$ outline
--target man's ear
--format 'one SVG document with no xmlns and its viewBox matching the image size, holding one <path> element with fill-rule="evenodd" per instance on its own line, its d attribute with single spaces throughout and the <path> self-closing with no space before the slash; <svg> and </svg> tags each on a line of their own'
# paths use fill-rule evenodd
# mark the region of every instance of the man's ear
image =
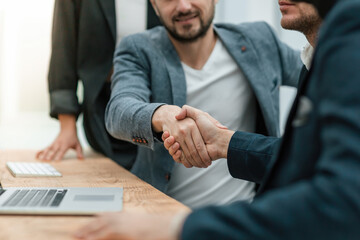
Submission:
<svg viewBox="0 0 360 240">
<path fill-rule="evenodd" d="M 152 5 L 155 12 L 158 17 L 159 15 L 159 14 L 157 6 L 155 0 L 150 0 L 150 2 Z"/>
</svg>

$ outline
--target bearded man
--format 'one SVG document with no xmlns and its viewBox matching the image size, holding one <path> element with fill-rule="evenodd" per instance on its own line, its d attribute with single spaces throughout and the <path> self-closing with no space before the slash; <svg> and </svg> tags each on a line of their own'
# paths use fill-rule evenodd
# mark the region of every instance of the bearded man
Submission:
<svg viewBox="0 0 360 240">
<path fill-rule="evenodd" d="M 157 188 L 192 208 L 216 204 L 227 204 L 241 200 L 251 200 L 255 194 L 255 183 L 233 178 L 228 174 L 226 161 L 218 161 L 207 167 L 211 162 L 196 123 L 191 118 L 180 121 L 174 119 L 185 103 L 209 113 L 232 129 L 279 137 L 279 89 L 281 85 L 297 86 L 301 67 L 300 54 L 279 41 L 270 27 L 264 22 L 235 25 L 231 24 L 213 24 L 216 0 L 152 0 L 151 2 L 164 27 L 159 27 L 123 39 L 115 54 L 111 97 L 106 110 L 106 125 L 110 134 L 116 138 L 132 142 L 139 145 L 137 159 L 133 167 L 132 172 Z M 186 157 L 181 165 L 175 163 L 162 144 L 161 135 L 165 130 L 176 136 L 183 136 L 181 141 L 182 149 Z M 192 165 L 191 161 L 196 161 L 202 168 L 187 169 Z"/>
</svg>

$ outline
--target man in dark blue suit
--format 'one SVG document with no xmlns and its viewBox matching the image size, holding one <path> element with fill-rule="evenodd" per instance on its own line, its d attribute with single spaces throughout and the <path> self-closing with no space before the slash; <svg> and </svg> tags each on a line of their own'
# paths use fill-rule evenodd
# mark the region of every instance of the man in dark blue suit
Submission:
<svg viewBox="0 0 360 240">
<path fill-rule="evenodd" d="M 271 239 L 317 239 L 321 240 L 360 239 L 360 120 L 360 86 L 358 82 L 360 78 L 360 0 L 314 0 L 309 2 L 314 3 L 325 20 L 319 39 L 312 66 L 299 91 L 290 114 L 282 142 L 254 134 L 234 133 L 228 130 L 216 128 L 207 115 L 193 108 L 185 107 L 187 115 L 194 118 L 201 127 L 204 140 L 221 156 L 225 154 L 228 159 L 229 169 L 232 175 L 261 183 L 261 187 L 252 204 L 236 203 L 228 206 L 203 208 L 188 215 L 178 216 L 174 218 L 133 214 L 103 215 L 87 226 L 77 236 L 81 238 L 106 239 L 111 232 L 113 239 Z"/>
</svg>

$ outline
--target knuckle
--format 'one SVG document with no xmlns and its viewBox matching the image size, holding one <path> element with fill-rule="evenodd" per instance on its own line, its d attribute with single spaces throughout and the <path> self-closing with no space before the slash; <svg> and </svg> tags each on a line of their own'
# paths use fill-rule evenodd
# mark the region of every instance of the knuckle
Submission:
<svg viewBox="0 0 360 240">
<path fill-rule="evenodd" d="M 184 163 L 184 166 L 187 168 L 191 168 L 193 166 L 188 163 Z"/>
<path fill-rule="evenodd" d="M 180 136 L 180 130 L 177 131 L 177 132 L 172 135 L 173 136 L 175 140 L 180 139 L 181 134 Z"/>
<path fill-rule="evenodd" d="M 187 133 L 186 128 L 187 127 L 183 127 L 183 126 L 179 128 L 179 134 L 183 136 L 186 135 L 186 131 Z"/>
<path fill-rule="evenodd" d="M 201 143 L 197 143 L 196 142 L 195 147 L 199 152 L 200 149 L 201 151 L 203 147 Z"/>
</svg>

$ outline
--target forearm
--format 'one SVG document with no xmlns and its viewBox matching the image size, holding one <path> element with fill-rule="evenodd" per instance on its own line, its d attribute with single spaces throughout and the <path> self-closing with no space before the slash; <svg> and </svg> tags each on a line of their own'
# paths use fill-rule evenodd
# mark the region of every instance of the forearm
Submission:
<svg viewBox="0 0 360 240">
<path fill-rule="evenodd" d="M 149 103 L 138 100 L 130 96 L 113 96 L 110 100 L 106 108 L 105 113 L 105 122 L 107 130 L 113 137 L 126 141 L 134 143 L 139 145 L 148 147 L 153 149 L 156 139 L 153 133 L 151 121 L 152 121 L 152 117 L 156 109 L 160 107 L 164 103 Z M 140 138 L 145 141 L 142 142 L 132 141 L 137 139 L 135 138 Z"/>
<path fill-rule="evenodd" d="M 212 240 L 213 239 L 245 239 L 260 240 L 291 239 L 295 240 L 310 239 L 325 239 L 329 240 L 346 239 L 357 239 L 358 235 L 358 222 L 360 221 L 358 213 L 360 208 L 359 201 L 349 201 L 349 199 L 358 199 L 359 195 L 357 189 L 352 187 L 347 184 L 336 184 L 331 180 L 331 176 L 323 177 L 297 183 L 282 189 L 274 190 L 263 195 L 250 204 L 240 202 L 228 206 L 207 208 L 197 211 L 190 215 L 185 222 L 182 232 L 182 239 Z M 231 224 L 228 222 L 231 218 Z"/>
</svg>

